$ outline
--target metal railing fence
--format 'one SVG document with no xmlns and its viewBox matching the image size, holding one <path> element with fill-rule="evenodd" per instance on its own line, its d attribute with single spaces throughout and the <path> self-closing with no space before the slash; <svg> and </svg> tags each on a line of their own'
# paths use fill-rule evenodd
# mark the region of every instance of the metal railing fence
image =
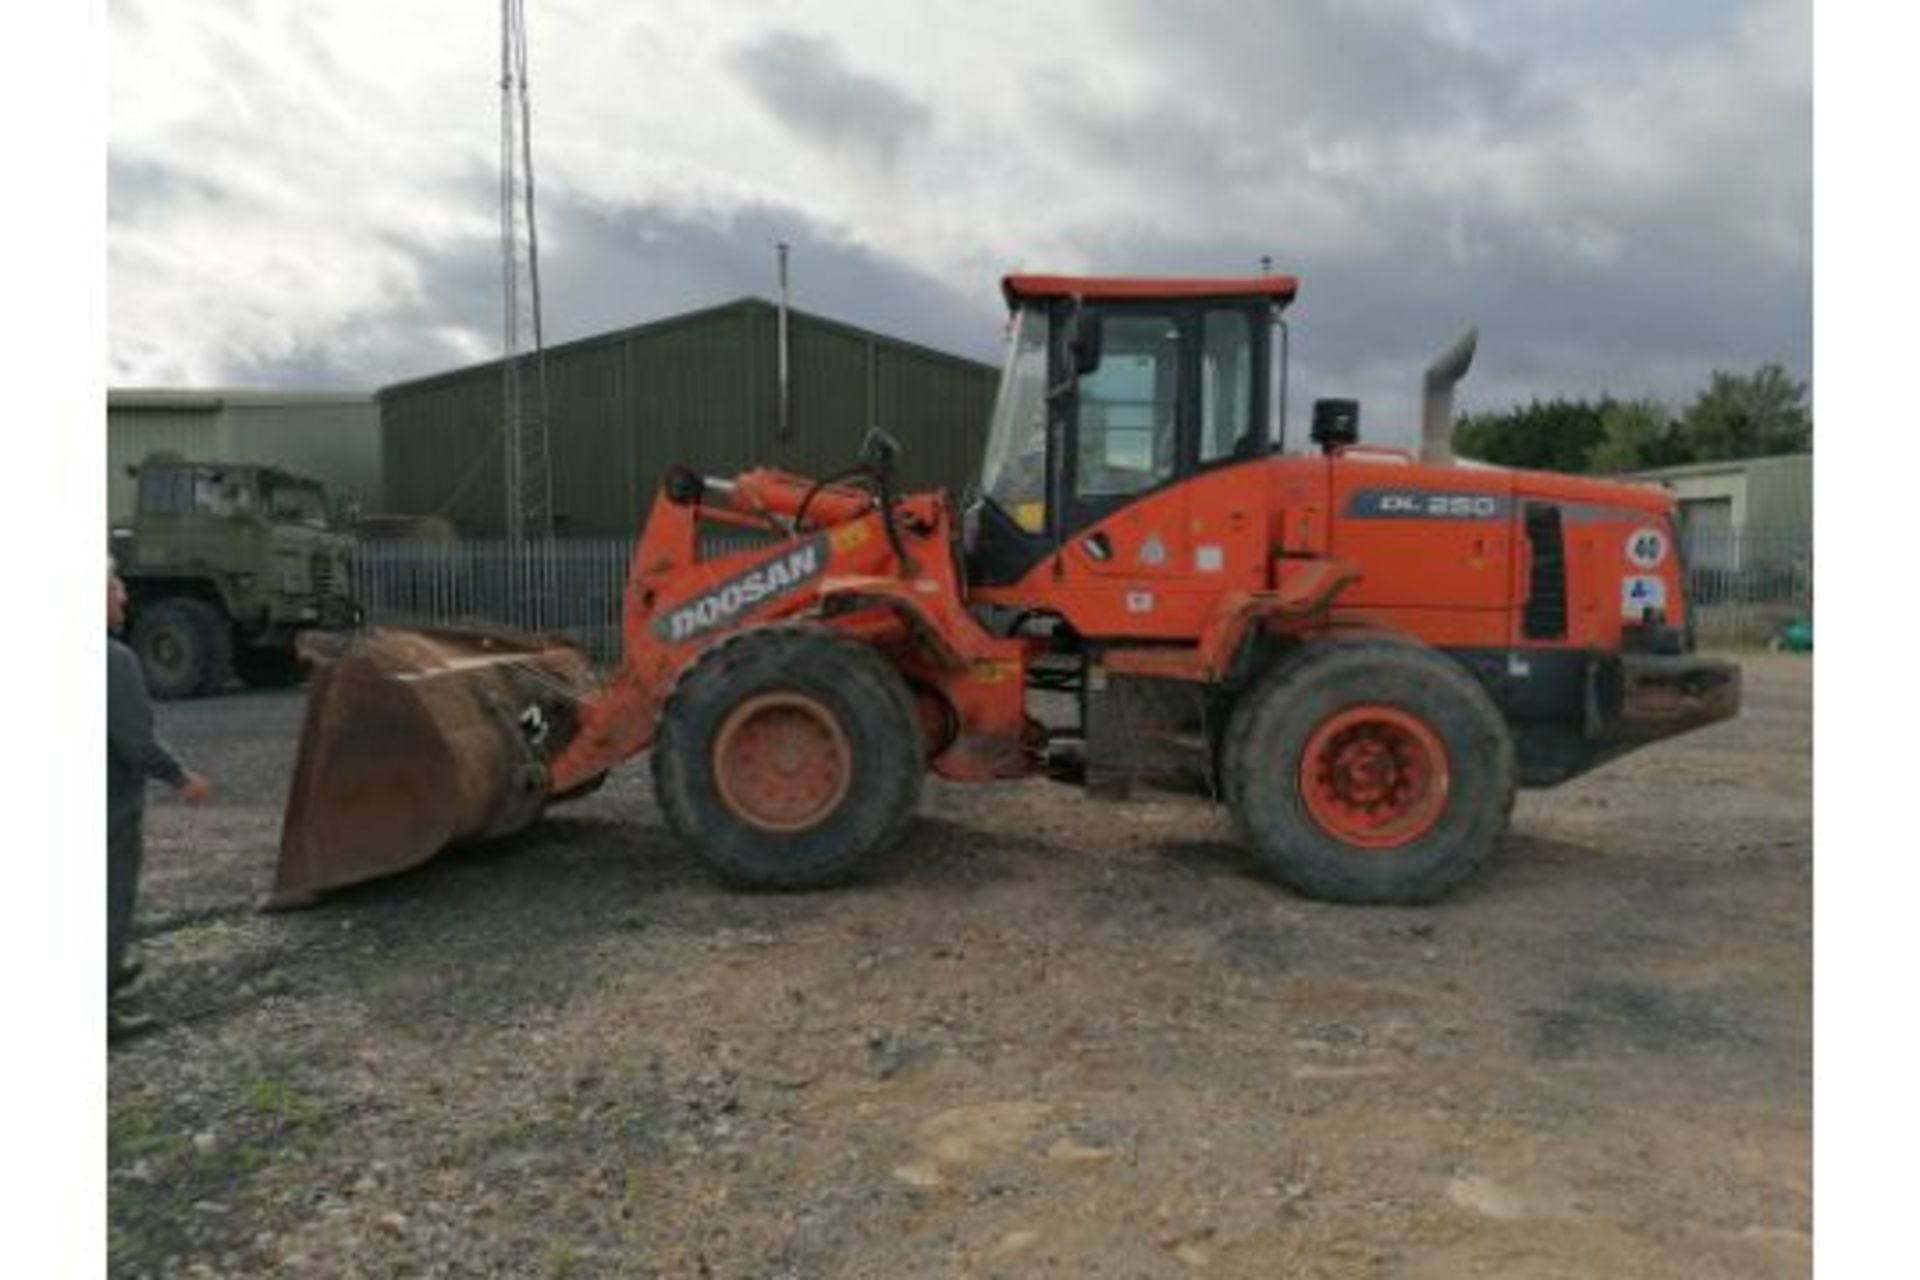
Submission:
<svg viewBox="0 0 1920 1280">
<path fill-rule="evenodd" d="M 563 635 L 604 665 L 617 661 L 621 649 L 620 614 L 632 543 L 620 538 L 572 538 L 514 546 L 503 540 L 425 540 L 364 543 L 354 553 L 353 590 L 371 625 L 409 626 L 486 622 Z M 1764 643 L 1790 620 L 1812 616 L 1812 529 L 1750 526 L 1744 529 L 1690 530 L 1685 534 L 1688 595 L 1700 640 L 1717 643 Z M 703 538 L 703 554 L 713 555 L 754 545 L 754 534 Z"/>
<path fill-rule="evenodd" d="M 434 540 L 365 542 L 354 550 L 353 591 L 369 625 L 394 626 L 458 625 L 479 622 L 509 625 L 541 634 L 560 634 L 589 653 L 597 664 L 609 665 L 619 657 L 621 604 L 632 547 L 628 539 L 606 538 L 531 542 L 516 546 L 504 540 Z"/>
<path fill-rule="evenodd" d="M 1813 616 L 1813 529 L 1809 526 L 1748 526 L 1736 528 L 1692 528 L 1683 532 L 1688 599 L 1694 611 L 1696 635 L 1703 641 L 1742 644 L 1766 643 L 1789 621 Z"/>
</svg>

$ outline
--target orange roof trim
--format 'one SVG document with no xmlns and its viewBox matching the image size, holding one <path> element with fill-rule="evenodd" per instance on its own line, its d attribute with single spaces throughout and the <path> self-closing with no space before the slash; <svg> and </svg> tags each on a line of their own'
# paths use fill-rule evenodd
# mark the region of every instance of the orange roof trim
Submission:
<svg viewBox="0 0 1920 1280">
<path fill-rule="evenodd" d="M 1050 275 L 1009 275 L 1003 279 L 1003 291 L 1010 306 L 1021 299 L 1070 297 L 1123 300 L 1127 299 L 1265 297 L 1281 303 L 1289 301 L 1298 293 L 1298 279 L 1283 275 L 1230 278 L 1079 277 Z"/>
</svg>

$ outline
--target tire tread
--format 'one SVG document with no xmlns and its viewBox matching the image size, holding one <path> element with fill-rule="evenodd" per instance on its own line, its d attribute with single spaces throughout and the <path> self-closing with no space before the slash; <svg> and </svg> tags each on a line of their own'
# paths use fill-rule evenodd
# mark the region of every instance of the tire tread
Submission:
<svg viewBox="0 0 1920 1280">
<path fill-rule="evenodd" d="M 733 633 L 712 644 L 682 670 L 666 700 L 650 762 L 657 800 L 671 830 L 696 847 L 722 877 L 741 887 L 791 889 L 819 887 L 845 881 L 867 854 L 896 843 L 915 813 L 924 778 L 916 711 L 904 681 L 871 647 L 816 625 L 783 623 L 753 627 Z M 903 731 L 903 749 L 913 749 L 916 757 L 880 777 L 856 777 L 851 785 L 882 805 L 882 826 L 869 838 L 851 842 L 827 856 L 791 863 L 745 857 L 709 829 L 688 786 L 686 754 L 695 744 L 682 742 L 690 700 L 711 695 L 730 684 L 750 664 L 768 662 L 789 665 L 806 661 L 809 652 L 835 654 L 849 669 L 842 673 L 858 697 L 882 707 Z"/>
<path fill-rule="evenodd" d="M 1271 715 L 1285 714 L 1288 696 L 1334 664 L 1382 661 L 1419 668 L 1421 675 L 1450 687 L 1497 735 L 1492 804 L 1499 810 L 1501 829 L 1512 808 L 1518 774 L 1504 720 L 1479 682 L 1456 662 L 1416 642 L 1384 634 L 1360 639 L 1309 642 L 1288 653 L 1246 688 L 1228 722 L 1221 751 L 1225 798 L 1240 836 L 1265 870 L 1304 895 L 1335 901 L 1392 905 L 1421 905 L 1443 897 L 1473 875 L 1497 852 L 1499 836 L 1468 846 L 1428 868 L 1385 884 L 1355 874 L 1338 862 L 1273 853 L 1250 820 L 1247 799 L 1268 762 L 1258 759 L 1252 745 Z"/>
</svg>

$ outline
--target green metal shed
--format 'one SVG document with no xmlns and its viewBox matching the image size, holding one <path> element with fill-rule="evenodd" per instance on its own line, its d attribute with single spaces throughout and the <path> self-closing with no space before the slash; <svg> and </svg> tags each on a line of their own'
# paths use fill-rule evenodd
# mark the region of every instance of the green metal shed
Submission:
<svg viewBox="0 0 1920 1280">
<path fill-rule="evenodd" d="M 125 470 L 153 453 L 175 453 L 194 460 L 274 464 L 321 481 L 337 499 L 375 510 L 382 504 L 379 410 L 371 393 L 235 390 L 109 389 L 107 405 L 109 518 L 124 519 L 133 513 L 134 483 Z"/>
<path fill-rule="evenodd" d="M 1634 473 L 1621 478 L 1657 484 L 1675 495 L 1684 514 L 1691 509 L 1713 510 L 1728 529 L 1810 529 L 1813 521 L 1813 456 L 1806 453 L 1688 464 Z"/>
<path fill-rule="evenodd" d="M 819 476 L 851 464 L 868 425 L 879 425 L 901 441 L 904 483 L 960 491 L 976 473 L 998 375 L 993 367 L 789 308 L 789 410 L 782 424 L 778 388 L 778 307 L 764 299 L 744 298 L 724 305 L 549 348 L 545 354 L 549 395 L 548 438 L 555 518 L 563 535 L 626 536 L 636 532 L 664 469 L 677 463 L 724 475 L 761 464 Z M 466 534 L 499 535 L 505 526 L 501 364 L 496 361 L 385 388 L 379 393 L 387 506 L 389 511 L 450 516 Z"/>
</svg>

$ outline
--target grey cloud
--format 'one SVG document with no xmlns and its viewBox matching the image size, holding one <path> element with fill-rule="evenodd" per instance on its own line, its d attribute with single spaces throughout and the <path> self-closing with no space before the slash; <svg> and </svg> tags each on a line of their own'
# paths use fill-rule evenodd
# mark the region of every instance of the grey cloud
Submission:
<svg viewBox="0 0 1920 1280">
<path fill-rule="evenodd" d="M 1146 192 L 1150 208 L 1108 207 L 1073 231 L 1080 262 L 1027 262 L 1028 267 L 1132 274 L 1239 274 L 1267 255 L 1304 280 L 1294 311 L 1294 424 L 1315 395 L 1367 396 L 1367 422 L 1388 434 L 1411 423 L 1419 368 L 1468 322 L 1481 325 L 1480 358 L 1462 393 L 1463 408 L 1484 408 L 1538 394 L 1691 395 L 1711 368 L 1746 369 L 1775 360 L 1803 378 L 1811 366 L 1811 102 L 1735 67 L 1736 104 L 1706 103 L 1695 128 L 1689 104 L 1676 97 L 1676 137 L 1649 138 L 1648 152 L 1679 170 L 1643 182 L 1631 148 L 1610 167 L 1570 143 L 1584 135 L 1563 126 L 1578 105 L 1562 86 L 1575 58 L 1650 62 L 1674 46 L 1733 54 L 1752 6 L 1714 0 L 1665 20 L 1657 0 L 1632 0 L 1617 30 L 1603 17 L 1523 0 L 1494 0 L 1483 25 L 1513 14 L 1516 34 L 1486 53 L 1436 33 L 1416 6 L 1304 0 L 1259 5 L 1202 0 L 1178 6 L 1121 0 L 1101 11 L 1128 44 L 1119 65 L 1145 96 L 1120 105 L 1083 62 L 1063 61 L 1029 88 L 1023 127 L 1066 176 Z M 548 339 L 559 342 L 773 289 L 773 241 L 792 242 L 797 306 L 941 348 L 991 360 L 1001 331 L 998 298 L 958 294 L 932 271 L 888 253 L 885 209 L 855 229 L 867 249 L 783 204 L 761 204 L 724 215 L 669 207 L 581 203 L 556 185 L 541 192 Z M 271 385 L 372 385 L 434 372 L 472 358 L 445 330 L 465 330 L 493 349 L 499 338 L 499 265 L 491 236 L 459 243 L 394 240 L 419 267 L 423 295 L 289 356 L 252 361 L 231 377 Z M 735 48 L 726 65 L 755 100 L 798 137 L 857 164 L 888 162 L 933 127 L 933 112 L 913 91 L 851 67 L 835 44 L 786 31 Z M 219 198 L 194 172 L 115 158 L 109 172 L 114 222 L 165 202 Z M 1481 138 L 1514 161 L 1485 180 L 1531 185 L 1451 193 L 1426 167 L 1472 162 L 1463 138 Z M 1334 173 L 1310 162 L 1327 145 L 1407 159 Z M 488 207 L 494 178 L 476 170 L 460 207 Z M 1605 242 L 1606 253 L 1584 261 L 1570 242 L 1585 233 Z"/>
<path fill-rule="evenodd" d="M 236 362 L 232 375 L 218 379 L 222 384 L 260 388 L 279 388 L 305 390 L 372 390 L 383 380 L 366 376 L 366 367 L 320 344 L 309 344 L 270 358 L 260 357 Z M 431 344 L 421 343 L 422 348 Z"/>
<path fill-rule="evenodd" d="M 1555 58 L 1583 60 L 1638 57 L 1649 49 L 1670 50 L 1717 42 L 1738 16 L 1744 0 L 1692 0 L 1678 5 L 1671 0 L 1609 0 L 1605 5 L 1561 3 L 1557 0 L 1474 0 L 1469 12 L 1476 41 L 1494 49 L 1547 54 Z"/>
<path fill-rule="evenodd" d="M 1656 394 L 1677 402 L 1693 394 L 1713 368 L 1747 370 L 1773 360 L 1804 376 L 1811 361 L 1811 280 L 1803 267 L 1731 248 L 1711 208 L 1654 211 L 1624 229 L 1618 259 L 1602 270 L 1578 271 L 1549 252 L 1527 230 L 1494 221 L 1472 225 L 1478 248 L 1470 261 L 1457 261 L 1447 250 L 1447 219 L 1421 207 L 1378 202 L 1368 210 L 1390 248 L 1383 254 L 1330 254 L 1261 237 L 1255 229 L 1219 238 L 1133 236 L 1097 244 L 1089 269 L 1102 274 L 1237 274 L 1252 271 L 1263 254 L 1273 254 L 1276 269 L 1300 275 L 1301 293 L 1289 312 L 1296 360 L 1292 419 L 1297 426 L 1314 396 L 1361 394 L 1379 401 L 1367 411 L 1368 426 L 1404 435 L 1416 420 L 1417 379 L 1426 362 L 1469 323 L 1481 329 L 1480 356 L 1462 392 L 1463 407 L 1492 407 L 1537 394 Z"/>
<path fill-rule="evenodd" d="M 1091 271 L 1154 274 L 1245 273 L 1267 254 L 1304 279 L 1294 310 L 1297 420 L 1312 396 L 1387 391 L 1391 411 L 1374 422 L 1410 420 L 1419 369 L 1468 322 L 1482 327 L 1481 355 L 1462 398 L 1611 393 L 1688 397 L 1712 368 L 1746 369 L 1777 360 L 1802 377 L 1811 365 L 1810 106 L 1778 93 L 1743 104 L 1767 115 L 1744 141 L 1707 133 L 1676 176 L 1648 187 L 1555 144 L 1572 100 L 1553 96 L 1554 63 L 1492 58 L 1456 48 L 1424 29 L 1415 13 L 1391 23 L 1378 5 L 1241 6 L 1209 0 L 1195 6 L 1129 5 L 1115 11 L 1164 92 L 1124 114 L 1073 89 L 1070 77 L 1032 91 L 1037 110 L 1059 127 L 1069 153 L 1095 170 L 1166 178 L 1157 232 L 1114 225 L 1082 235 Z M 1525 216 L 1502 208 L 1499 191 L 1444 200 L 1417 174 L 1315 172 L 1307 162 L 1316 129 L 1347 137 L 1371 154 L 1422 154 L 1388 143 L 1444 130 L 1452 120 L 1456 134 L 1519 150 L 1546 197 Z M 1730 24 L 1711 36 L 1689 31 L 1689 44 L 1732 47 Z M 1360 234 L 1326 237 L 1329 214 Z M 1582 259 L 1582 238 L 1603 246 L 1597 257 Z"/>
<path fill-rule="evenodd" d="M 795 134 L 831 150 L 846 152 L 890 166 L 910 139 L 928 129 L 933 118 L 928 108 L 902 89 L 878 77 L 849 66 L 836 46 L 824 39 L 783 30 L 734 49 L 726 61 L 745 87 L 769 113 Z"/>
<path fill-rule="evenodd" d="M 1496 223 L 1473 231 L 1481 248 L 1469 264 L 1447 255 L 1445 222 L 1410 209 L 1381 211 L 1395 249 L 1385 257 L 1308 254 L 1252 230 L 1219 239 L 1112 235 L 1090 245 L 1089 271 L 1118 274 L 1239 274 L 1253 271 L 1263 253 L 1302 278 L 1301 295 L 1289 313 L 1294 339 L 1293 423 L 1298 428 L 1314 396 L 1366 395 L 1369 434 L 1410 430 L 1419 370 L 1469 322 L 1483 331 L 1479 359 L 1462 392 L 1465 407 L 1489 407 L 1531 394 L 1652 393 L 1678 400 L 1694 391 L 1710 368 L 1746 369 L 1772 359 L 1804 373 L 1811 340 L 1810 281 L 1792 268 L 1760 269 L 1739 255 L 1715 254 L 1712 223 L 1627 236 L 1620 261 L 1604 272 L 1576 275 Z M 655 208 L 608 208 L 571 203 L 556 196 L 541 211 L 547 339 L 555 344 L 774 289 L 773 243 L 791 242 L 796 306 L 989 362 L 997 355 L 1002 314 L 996 297 L 962 296 L 910 264 L 845 244 L 791 209 L 762 206 L 722 219 Z M 418 243 L 404 246 L 420 262 L 425 294 L 405 309 L 365 320 L 350 349 L 320 345 L 237 369 L 234 380 L 272 386 L 370 386 L 435 373 L 470 359 L 438 333 L 462 328 L 493 348 L 498 345 L 500 269 L 495 242 L 483 237 L 462 244 Z"/>
<path fill-rule="evenodd" d="M 803 309 L 933 347 L 989 361 L 996 359 L 1002 323 L 997 298 L 963 298 L 910 264 L 840 242 L 793 210 L 767 206 L 742 210 L 724 219 L 649 207 L 600 207 L 552 195 L 543 200 L 540 221 L 544 332 L 551 345 L 727 302 L 744 295 L 771 297 L 775 292 L 774 243 L 790 242 L 794 304 Z M 244 363 L 233 374 L 238 381 L 265 386 L 374 386 L 427 375 L 470 362 L 442 333 L 462 329 L 496 351 L 500 341 L 501 266 L 495 241 L 479 238 L 462 243 L 391 241 L 418 261 L 424 288 L 419 300 L 381 316 L 361 318 L 348 345 L 314 344 L 292 355 Z"/>
<path fill-rule="evenodd" d="M 963 299 L 907 262 L 843 243 L 793 210 L 769 206 L 744 208 L 721 220 L 654 209 L 603 209 L 567 205 L 556 223 L 557 252 L 542 264 L 553 330 L 558 335 L 580 336 L 746 295 L 771 296 L 776 292 L 775 242 L 789 242 L 794 304 L 802 308 L 935 347 L 976 356 L 992 356 L 1000 332 L 996 298 Z"/>
<path fill-rule="evenodd" d="M 1127 104 L 1094 90 L 1088 74 L 1069 62 L 1028 89 L 1032 118 L 1059 138 L 1063 161 L 1152 178 L 1163 209 L 1211 227 L 1256 219 L 1276 229 L 1372 226 L 1381 213 L 1378 191 L 1396 184 L 1377 162 L 1356 172 L 1329 161 L 1354 145 L 1372 155 L 1389 139 L 1422 137 L 1496 118 L 1522 118 L 1534 129 L 1566 107 L 1529 91 L 1523 63 L 1461 46 L 1431 31 L 1417 13 L 1334 0 L 1298 0 L 1282 5 L 1245 5 L 1226 0 L 1199 0 L 1179 6 L 1124 0 L 1109 10 L 1136 69 L 1146 69 L 1146 92 Z"/>
<path fill-rule="evenodd" d="M 1172 195 L 1176 192 L 1204 191 L 1256 179 L 1264 169 L 1264 157 L 1230 145 L 1234 126 L 1207 103 L 1159 100 L 1139 110 L 1122 113 L 1097 96 L 1084 77 L 1072 69 L 1062 69 L 1028 89 L 1032 116 L 1061 137 L 1064 157 L 1078 164 L 1149 173 Z"/>
<path fill-rule="evenodd" d="M 221 189 L 206 177 L 181 168 L 109 154 L 107 179 L 108 219 L 110 223 L 125 223 L 186 200 L 205 202 L 221 199 Z"/>
<path fill-rule="evenodd" d="M 1167 83 L 1191 103 L 1225 102 L 1246 110 L 1250 128 L 1280 133 L 1304 129 L 1322 137 L 1426 126 L 1463 113 L 1495 114 L 1510 106 L 1522 83 L 1517 64 L 1442 38 L 1409 13 L 1345 0 L 1291 0 L 1283 4 L 1248 4 L 1233 0 L 1191 0 L 1175 6 L 1148 0 L 1127 0 L 1111 10 L 1122 31 L 1161 65 Z"/>
</svg>

